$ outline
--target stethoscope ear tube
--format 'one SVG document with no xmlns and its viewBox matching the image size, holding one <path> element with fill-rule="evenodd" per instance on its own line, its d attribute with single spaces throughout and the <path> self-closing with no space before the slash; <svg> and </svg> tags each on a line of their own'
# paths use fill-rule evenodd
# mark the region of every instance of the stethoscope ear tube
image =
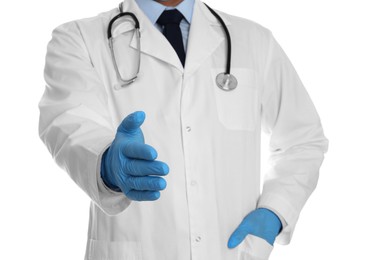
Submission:
<svg viewBox="0 0 390 260">
<path fill-rule="evenodd" d="M 107 32 L 108 39 L 111 39 L 112 35 L 112 27 L 115 21 L 124 16 L 131 16 L 134 21 L 135 25 L 135 28 L 138 29 L 140 28 L 139 22 L 137 18 L 133 13 L 129 12 L 122 12 L 120 13 L 114 17 L 113 17 L 109 23 L 108 27 Z"/>
<path fill-rule="evenodd" d="M 108 26 L 107 33 L 108 41 L 112 58 L 114 67 L 118 78 L 120 82 L 117 84 L 121 87 L 127 86 L 134 82 L 137 78 L 140 70 L 140 57 L 141 53 L 140 48 L 140 26 L 139 22 L 137 18 L 133 13 L 129 12 L 123 12 L 123 2 L 119 5 L 119 9 L 120 13 L 111 19 Z M 120 74 L 116 59 L 114 48 L 114 42 L 113 44 L 114 39 L 112 37 L 112 27 L 115 22 L 120 18 L 124 16 L 131 16 L 135 24 L 135 30 L 137 42 L 138 64 L 136 75 L 128 80 L 122 78 L 121 74 Z M 119 87 L 115 87 L 116 90 Z"/>
</svg>

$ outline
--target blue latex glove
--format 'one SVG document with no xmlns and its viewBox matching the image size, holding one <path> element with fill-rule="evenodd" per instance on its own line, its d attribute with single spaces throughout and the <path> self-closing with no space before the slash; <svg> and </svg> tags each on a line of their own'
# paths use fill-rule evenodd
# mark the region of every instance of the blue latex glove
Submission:
<svg viewBox="0 0 390 260">
<path fill-rule="evenodd" d="M 165 179 L 157 176 L 165 176 L 169 171 L 169 167 L 164 162 L 156 161 L 157 153 L 155 149 L 144 142 L 144 137 L 140 127 L 145 119 L 145 113 L 140 110 L 129 115 L 123 120 L 119 126 L 114 140 L 109 148 L 105 152 L 102 157 L 101 172 L 101 176 L 105 184 L 110 188 L 117 191 L 122 191 L 129 199 L 139 201 L 148 201 L 157 200 L 160 196 L 160 191 L 164 189 L 167 185 Z"/>
<path fill-rule="evenodd" d="M 241 223 L 237 228 L 232 234 L 228 242 L 228 247 L 233 248 L 240 244 L 245 238 L 249 234 L 259 237 L 267 241 L 272 246 L 276 237 L 279 233 L 281 229 L 282 225 L 280 219 L 271 211 L 264 208 L 260 208 L 253 211 L 245 217 Z"/>
</svg>

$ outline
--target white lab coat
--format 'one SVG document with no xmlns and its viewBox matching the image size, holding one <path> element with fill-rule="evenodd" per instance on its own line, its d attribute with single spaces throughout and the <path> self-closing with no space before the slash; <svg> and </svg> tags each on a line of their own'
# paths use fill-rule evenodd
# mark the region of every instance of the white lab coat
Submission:
<svg viewBox="0 0 390 260">
<path fill-rule="evenodd" d="M 115 9 L 92 18 L 70 22 L 55 29 L 48 47 L 45 71 L 46 89 L 40 104 L 40 136 L 57 162 L 86 193 L 91 199 L 89 232 L 85 259 L 98 260 L 114 259 L 173 260 L 267 260 L 273 248 L 262 239 L 250 235 L 235 249 L 227 249 L 228 238 L 246 214 L 259 207 L 266 207 L 275 211 L 285 222 L 285 226 L 277 241 L 283 244 L 289 243 L 300 212 L 317 183 L 319 171 L 328 142 L 324 136 L 319 117 L 309 97 L 289 60 L 269 31 L 256 23 L 220 12 L 230 31 L 232 39 L 232 72 L 239 81 L 237 89 L 230 92 L 220 90 L 215 83 L 215 76 L 226 68 L 226 39 L 220 23 L 199 0 L 195 1 L 184 70 L 174 50 L 165 38 L 150 22 L 133 0 L 125 0 L 124 11 L 133 11 L 140 21 L 142 57 L 139 78 L 131 86 L 118 90 L 114 90 L 117 80 L 105 34 L 110 19 L 119 12 Z M 147 117 L 142 127 L 146 142 L 156 148 L 160 160 L 169 164 L 170 172 L 166 179 L 168 184 L 158 201 L 151 202 L 132 202 L 122 194 L 106 189 L 100 177 L 100 160 L 103 152 L 113 140 L 117 127 L 125 116 L 137 110 L 145 111 Z M 131 38 L 131 25 L 122 25 L 115 28 L 114 35 L 122 46 L 120 69 L 124 74 L 137 64 L 123 57 L 135 51 L 136 41 Z M 266 176 L 262 194 L 260 193 L 260 139 L 261 130 L 271 134 L 272 167 Z"/>
</svg>

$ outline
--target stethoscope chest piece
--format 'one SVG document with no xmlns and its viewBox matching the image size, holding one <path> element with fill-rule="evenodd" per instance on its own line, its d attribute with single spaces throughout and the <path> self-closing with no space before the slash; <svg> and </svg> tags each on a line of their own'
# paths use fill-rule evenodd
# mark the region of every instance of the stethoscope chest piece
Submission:
<svg viewBox="0 0 390 260">
<path fill-rule="evenodd" d="M 217 85 L 221 90 L 228 91 L 234 90 L 237 87 L 238 83 L 238 82 L 235 76 L 231 74 L 228 74 L 224 72 L 220 73 L 219 73 L 216 78 L 216 83 Z"/>
</svg>

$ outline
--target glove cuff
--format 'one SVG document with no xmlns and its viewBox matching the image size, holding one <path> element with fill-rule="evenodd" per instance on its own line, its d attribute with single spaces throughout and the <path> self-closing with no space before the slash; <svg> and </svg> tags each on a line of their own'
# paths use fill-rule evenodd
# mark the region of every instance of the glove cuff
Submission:
<svg viewBox="0 0 390 260">
<path fill-rule="evenodd" d="M 115 185 L 110 182 L 110 178 L 107 176 L 106 163 L 107 154 L 109 149 L 109 146 L 105 151 L 102 156 L 101 164 L 101 168 L 100 173 L 101 173 L 101 177 L 105 186 L 106 186 L 110 189 L 117 192 L 121 192 L 121 189 Z"/>
</svg>

